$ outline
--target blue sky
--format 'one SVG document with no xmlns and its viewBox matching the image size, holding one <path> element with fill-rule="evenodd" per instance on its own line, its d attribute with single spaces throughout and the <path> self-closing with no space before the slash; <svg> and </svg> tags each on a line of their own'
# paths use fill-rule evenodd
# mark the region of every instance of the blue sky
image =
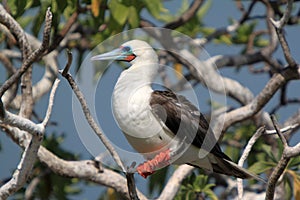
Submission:
<svg viewBox="0 0 300 200">
<path fill-rule="evenodd" d="M 82 156 L 82 159 L 88 159 L 93 158 L 91 154 L 85 147 L 81 141 L 76 129 L 73 118 L 72 99 L 72 92 L 68 84 L 64 79 L 60 77 L 61 81 L 55 99 L 55 103 L 52 115 L 51 120 L 57 122 L 58 126 L 52 126 L 47 129 L 47 134 L 54 132 L 58 134 L 65 134 L 66 138 L 62 146 L 71 151 Z M 218 28 L 227 26 L 229 22 L 229 18 L 239 19 L 241 13 L 236 10 L 235 1 L 213 1 L 212 6 L 205 18 L 203 22 L 211 27 Z M 112 120 L 111 116 L 108 118 L 110 109 L 109 102 L 103 107 L 97 105 L 97 102 L 102 102 L 103 97 L 109 97 L 113 87 L 113 83 L 121 72 L 120 68 L 114 66 L 108 70 L 107 80 L 104 78 L 99 86 L 95 97 L 97 114 L 100 124 L 107 124 Z M 19 160 L 21 151 L 19 147 L 3 134 L 0 134 L 0 140 L 2 148 L 0 152 L 0 159 L 2 164 L 0 166 L 0 179 L 8 176 L 15 168 Z M 232 68 L 221 69 L 221 73 L 225 76 L 233 78 L 239 81 L 248 87 L 253 91 L 255 95 L 259 93 L 268 79 L 267 75 L 253 75 L 248 73 L 247 67 L 243 67 L 238 73 Z M 297 60 L 300 50 L 300 45 L 298 37 L 300 30 L 299 26 L 293 27 L 286 27 L 286 34 L 292 53 Z M 205 48 L 211 56 L 225 53 L 238 53 L 240 48 L 231 46 L 210 44 Z M 108 124 L 108 130 L 111 134 L 108 137 L 119 146 L 126 148 L 130 148 L 125 139 L 115 125 L 110 128 Z M 99 195 L 101 191 L 98 185 L 94 186 L 88 186 L 84 188 L 84 192 L 80 197 L 88 199 L 96 199 Z M 281 108 L 279 115 L 279 121 L 283 121 L 289 117 L 297 109 L 299 109 L 299 105 L 294 105 L 287 108 Z M 41 118 L 44 116 L 48 99 L 48 94 L 37 104 L 35 110 Z M 293 97 L 299 97 L 299 81 L 294 81 L 289 85 L 288 92 L 288 96 Z M 173 14 L 177 11 L 178 5 L 181 1 L 166 1 L 165 6 L 170 9 Z M 138 188 L 146 193 L 146 180 L 137 176 L 136 175 Z M 201 100 L 200 106 L 201 110 L 208 110 L 207 104 L 208 96 L 205 97 L 198 95 Z M 43 73 L 43 69 L 39 67 L 34 67 L 34 73 L 35 79 L 39 79 Z M 64 67 L 66 60 L 66 54 L 62 52 L 58 60 L 61 69 Z M 272 106 L 278 100 L 278 93 L 264 109 L 268 112 Z M 284 60 L 281 49 L 279 47 L 275 54 L 276 57 Z M 259 6 L 255 6 L 254 13 L 262 13 L 265 11 Z M 293 139 L 291 143 L 293 145 L 300 141 L 299 133 Z M 4 78 L 3 68 L 0 66 L 0 81 L 3 82 Z M 69 71 L 74 75 L 75 62 Z M 228 101 L 228 104 L 239 105 L 232 101 Z M 150 16 L 144 12 L 145 17 Z M 77 53 L 73 52 L 75 58 Z M 200 86 L 197 90 L 201 90 Z M 100 110 L 105 108 L 107 110 Z"/>
</svg>

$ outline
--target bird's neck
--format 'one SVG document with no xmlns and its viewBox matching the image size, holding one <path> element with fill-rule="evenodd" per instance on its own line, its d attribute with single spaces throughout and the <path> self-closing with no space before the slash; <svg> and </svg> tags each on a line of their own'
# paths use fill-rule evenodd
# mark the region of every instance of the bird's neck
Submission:
<svg viewBox="0 0 300 200">
<path fill-rule="evenodd" d="M 131 127 L 137 126 L 136 122 L 144 121 L 147 122 L 144 118 L 148 116 L 147 113 L 149 110 L 149 104 L 151 95 L 153 91 L 151 87 L 151 84 L 157 73 L 157 64 L 153 65 L 154 66 L 149 65 L 142 67 L 130 66 L 132 67 L 122 72 L 115 86 L 113 94 L 112 102 L 112 106 L 115 118 L 122 130 L 129 133 L 132 132 Z"/>
<path fill-rule="evenodd" d="M 121 93 L 130 92 L 137 92 L 134 90 L 152 90 L 151 87 L 151 83 L 152 85 L 153 81 L 157 75 L 158 71 L 158 67 L 157 63 L 144 63 L 138 66 L 134 65 L 133 65 L 128 69 L 124 71 L 123 71 L 118 80 L 115 87 L 115 92 L 123 92 Z"/>
</svg>

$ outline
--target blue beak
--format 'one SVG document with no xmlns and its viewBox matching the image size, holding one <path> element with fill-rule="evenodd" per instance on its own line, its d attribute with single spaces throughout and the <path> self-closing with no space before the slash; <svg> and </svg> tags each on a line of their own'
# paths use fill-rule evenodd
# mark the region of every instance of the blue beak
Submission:
<svg viewBox="0 0 300 200">
<path fill-rule="evenodd" d="M 98 55 L 92 57 L 91 60 L 95 61 L 96 60 L 125 60 L 127 58 L 128 54 L 129 53 L 125 51 L 121 48 L 117 48 L 119 49 L 116 49 L 106 53 Z"/>
<path fill-rule="evenodd" d="M 127 46 L 126 47 L 122 46 L 120 48 L 113 50 L 109 52 L 92 57 L 91 60 L 95 61 L 96 60 L 114 60 L 130 62 L 136 58 L 136 56 L 133 52 L 131 48 Z"/>
</svg>

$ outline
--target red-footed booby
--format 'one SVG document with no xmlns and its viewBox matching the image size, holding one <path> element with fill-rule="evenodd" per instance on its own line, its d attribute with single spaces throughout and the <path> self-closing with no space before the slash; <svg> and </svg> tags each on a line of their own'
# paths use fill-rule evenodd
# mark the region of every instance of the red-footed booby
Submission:
<svg viewBox="0 0 300 200">
<path fill-rule="evenodd" d="M 137 171 L 141 176 L 146 177 L 151 174 L 156 170 L 170 164 L 188 164 L 211 171 L 243 179 L 252 178 L 263 181 L 260 177 L 247 171 L 233 162 L 227 155 L 223 153 L 212 132 L 207 121 L 197 108 L 184 97 L 176 94 L 170 91 L 156 91 L 152 89 L 151 85 L 158 74 L 159 67 L 157 54 L 149 44 L 143 41 L 137 40 L 132 40 L 123 44 L 117 49 L 110 52 L 92 57 L 91 60 L 114 60 L 130 62 L 131 66 L 122 72 L 115 86 L 112 99 L 112 107 L 115 118 L 119 126 L 129 142 L 136 151 L 142 154 L 148 160 L 137 167 Z"/>
</svg>

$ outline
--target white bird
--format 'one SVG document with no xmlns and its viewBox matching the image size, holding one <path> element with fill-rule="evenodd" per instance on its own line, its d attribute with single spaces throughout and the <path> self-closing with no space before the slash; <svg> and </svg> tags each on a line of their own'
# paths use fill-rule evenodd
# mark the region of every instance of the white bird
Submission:
<svg viewBox="0 0 300 200">
<path fill-rule="evenodd" d="M 159 67 L 157 54 L 149 44 L 143 41 L 137 40 L 131 40 L 121 45 L 118 49 L 92 57 L 91 60 L 114 60 L 130 62 L 131 66 L 122 72 L 114 88 L 112 103 L 113 111 L 116 121 L 129 142 L 135 150 L 142 154 L 148 161 L 138 166 L 136 171 L 145 178 L 156 170 L 170 164 L 188 164 L 214 172 L 245 179 L 246 178 L 253 178 L 257 180 L 265 181 L 257 175 L 251 173 L 234 163 L 227 155 L 223 153 L 215 137 L 206 120 L 196 107 L 189 102 L 184 96 L 177 95 L 170 91 L 154 91 L 151 86 L 155 78 L 158 74 Z"/>
</svg>

